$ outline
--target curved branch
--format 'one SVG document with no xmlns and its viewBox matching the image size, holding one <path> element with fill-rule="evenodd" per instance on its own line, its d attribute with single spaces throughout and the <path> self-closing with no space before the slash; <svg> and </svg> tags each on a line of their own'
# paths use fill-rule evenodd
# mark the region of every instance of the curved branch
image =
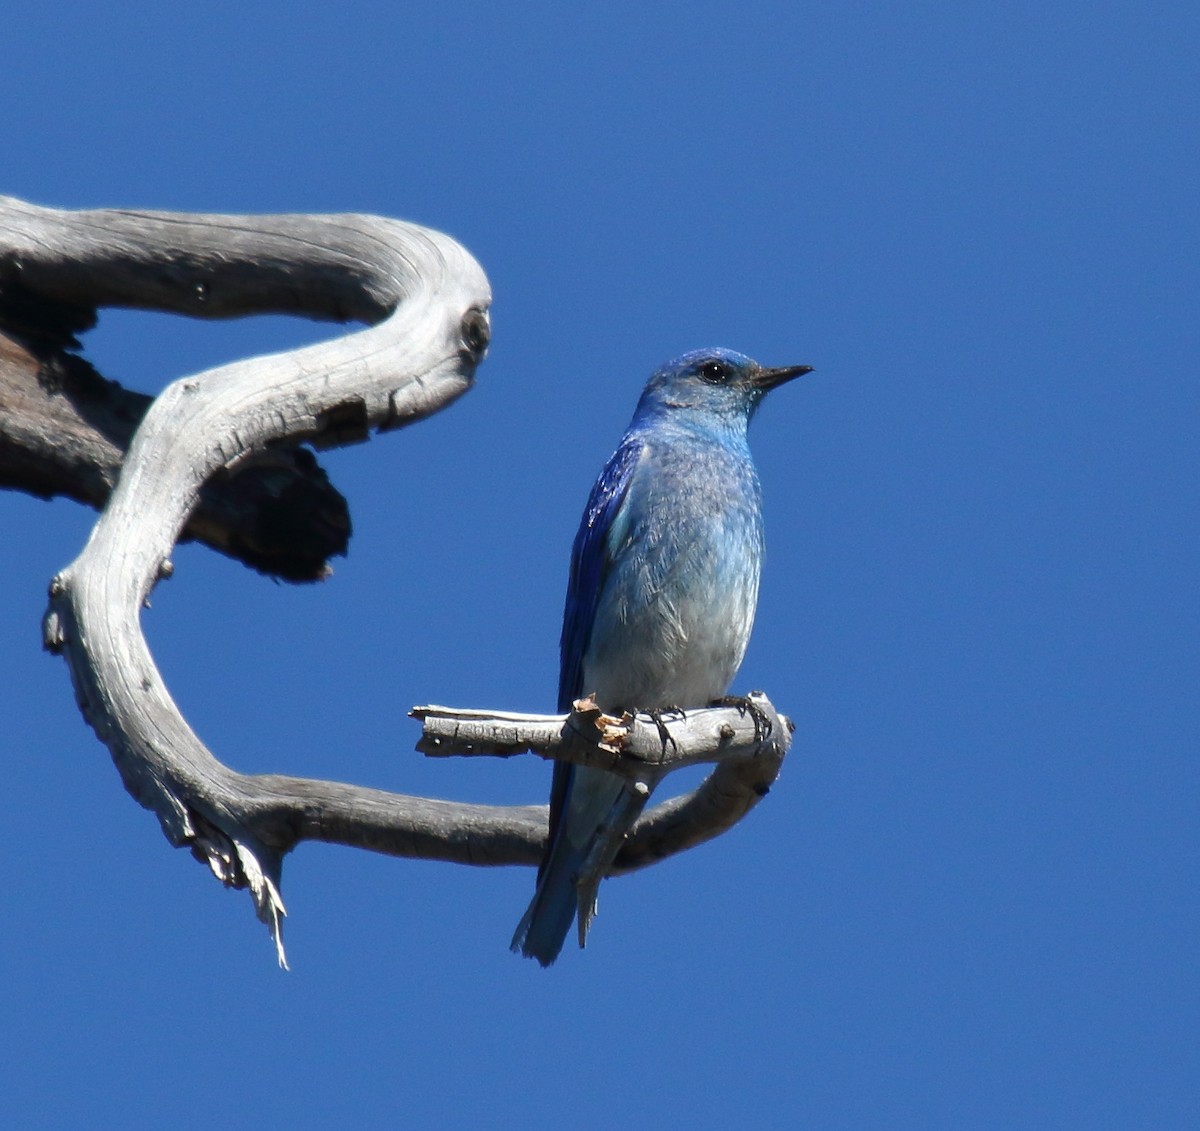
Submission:
<svg viewBox="0 0 1200 1131">
<path fill-rule="evenodd" d="M 0 277 L 16 276 L 22 288 L 68 306 L 135 305 L 217 317 L 274 310 L 337 318 L 388 316 L 377 326 L 325 343 L 223 366 L 175 382 L 155 401 L 138 428 L 109 502 L 80 556 L 54 579 L 44 627 L 44 644 L 66 656 L 83 713 L 110 750 L 130 794 L 157 814 L 170 841 L 189 845 L 225 884 L 250 888 L 258 914 L 273 932 L 281 962 L 279 879 L 282 855 L 237 818 L 235 776 L 206 750 L 172 701 L 140 630 L 139 611 L 157 581 L 171 572 L 169 554 L 206 481 L 274 442 L 342 443 L 422 418 L 450 403 L 468 389 L 487 342 L 488 283 L 479 265 L 450 237 L 410 224 L 368 216 L 229 217 L 107 211 L 70 213 L 4 200 L 0 202 Z"/>
<path fill-rule="evenodd" d="M 0 197 L 0 291 L 27 296 L 26 314 L 52 338 L 83 328 L 96 304 L 136 305 L 211 318 L 274 310 L 382 322 L 336 341 L 220 367 L 173 383 L 146 412 L 129 448 L 108 504 L 79 557 L 55 577 L 44 625 L 44 645 L 66 657 L 82 712 L 110 750 L 129 793 L 157 815 L 170 842 L 187 847 L 228 886 L 248 888 L 283 960 L 280 884 L 283 856 L 302 840 L 322 840 L 391 854 L 481 865 L 535 864 L 546 837 L 547 806 L 493 807 L 409 797 L 342 783 L 237 773 L 217 760 L 196 737 L 171 698 L 140 631 L 139 612 L 157 582 L 171 573 L 169 554 L 214 475 L 234 474 L 276 443 L 340 444 L 412 422 L 446 406 L 468 389 L 487 344 L 489 289 L 481 268 L 453 239 L 414 225 L 368 216 L 229 217 L 123 212 L 60 213 Z M 668 771 L 697 761 L 718 762 L 710 777 L 691 794 L 660 804 L 640 817 L 612 871 L 632 871 L 717 834 L 748 812 L 774 781 L 790 740 L 790 724 L 761 696 L 745 709 L 695 710 L 669 724 L 670 740 L 645 719 L 609 720 L 581 707 L 569 716 L 489 716 L 421 707 L 427 752 L 445 741 L 445 725 L 503 755 L 522 749 L 626 772 L 652 788 Z"/>
</svg>

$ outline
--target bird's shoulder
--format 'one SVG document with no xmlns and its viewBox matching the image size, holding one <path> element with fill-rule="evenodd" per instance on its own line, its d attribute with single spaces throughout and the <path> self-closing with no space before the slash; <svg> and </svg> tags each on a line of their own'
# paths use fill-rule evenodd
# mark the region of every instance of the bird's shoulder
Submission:
<svg viewBox="0 0 1200 1131">
<path fill-rule="evenodd" d="M 646 438 L 632 431 L 625 435 L 593 484 L 585 510 L 584 526 L 590 529 L 605 524 L 602 520 L 611 518 L 624 499 L 639 464 L 647 453 Z"/>
</svg>

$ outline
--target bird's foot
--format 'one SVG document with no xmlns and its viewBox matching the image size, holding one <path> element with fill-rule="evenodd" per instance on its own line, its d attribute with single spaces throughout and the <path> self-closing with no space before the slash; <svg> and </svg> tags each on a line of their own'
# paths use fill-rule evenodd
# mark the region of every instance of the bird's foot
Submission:
<svg viewBox="0 0 1200 1131">
<path fill-rule="evenodd" d="M 724 696 L 712 702 L 711 706 L 718 707 L 736 707 L 744 718 L 748 713 L 754 724 L 756 742 L 761 743 L 769 738 L 773 729 L 773 724 L 771 720 L 755 701 L 753 693 L 751 696 Z"/>
<path fill-rule="evenodd" d="M 686 714 L 684 710 L 676 706 L 668 706 L 659 709 L 643 712 L 656 726 L 662 745 L 662 757 L 666 755 L 668 744 L 678 753 L 678 745 L 670 733 L 667 724 L 667 718 L 669 717 L 679 720 L 686 720 Z"/>
</svg>

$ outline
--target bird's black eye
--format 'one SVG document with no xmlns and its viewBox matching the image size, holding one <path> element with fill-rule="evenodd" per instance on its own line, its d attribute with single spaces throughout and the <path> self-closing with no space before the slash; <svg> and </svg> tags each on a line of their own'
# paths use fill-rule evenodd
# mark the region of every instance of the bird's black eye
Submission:
<svg viewBox="0 0 1200 1131">
<path fill-rule="evenodd" d="M 727 382 L 732 375 L 732 370 L 725 362 L 713 360 L 702 363 L 699 369 L 699 375 L 704 381 L 714 384 L 721 384 Z"/>
</svg>

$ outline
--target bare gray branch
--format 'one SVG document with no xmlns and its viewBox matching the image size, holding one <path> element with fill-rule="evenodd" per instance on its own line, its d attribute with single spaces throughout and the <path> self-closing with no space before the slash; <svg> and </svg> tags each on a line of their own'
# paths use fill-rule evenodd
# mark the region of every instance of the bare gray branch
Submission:
<svg viewBox="0 0 1200 1131">
<path fill-rule="evenodd" d="M 690 765 L 716 763 L 715 768 L 696 790 L 660 803 L 639 818 L 616 859 L 613 875 L 636 870 L 719 835 L 743 818 L 767 793 L 777 778 L 790 744 L 793 726 L 761 692 L 752 692 L 741 705 L 705 708 L 654 718 L 645 714 L 617 719 L 602 715 L 589 700 L 580 701 L 570 715 L 528 715 L 433 706 L 414 707 L 412 714 L 423 721 L 424 732 L 417 748 L 432 756 L 509 756 L 529 752 L 548 758 L 610 770 L 653 789 L 668 772 Z"/>
<path fill-rule="evenodd" d="M 371 431 L 402 426 L 447 406 L 468 389 L 487 344 L 490 289 L 479 265 L 450 237 L 413 225 L 371 216 L 211 216 L 117 211 L 59 212 L 0 197 L 0 289 L 6 303 L 15 295 L 25 334 L 59 342 L 87 325 L 97 305 L 131 305 L 209 318 L 272 311 L 378 324 L 327 343 L 220 367 L 175 382 L 149 407 L 136 430 L 104 512 L 79 557 L 53 579 L 44 627 L 45 647 L 65 655 L 83 714 L 106 744 L 130 794 L 157 815 L 171 843 L 188 847 L 225 885 L 248 888 L 284 962 L 280 928 L 282 857 L 303 839 L 339 843 L 395 855 L 486 865 L 537 863 L 546 837 L 547 806 L 491 807 L 409 797 L 342 783 L 235 773 L 206 750 L 176 707 L 146 645 L 138 616 L 156 582 L 171 573 L 170 553 L 212 477 L 235 472 L 279 444 L 335 445 L 367 438 Z M 631 871 L 715 835 L 747 813 L 774 781 L 790 740 L 790 726 L 762 696 L 751 707 L 695 711 L 667 721 L 668 739 L 646 719 L 609 720 L 582 707 L 566 717 L 499 715 L 423 707 L 425 751 L 509 755 L 520 750 L 615 769 L 648 790 L 680 765 L 714 761 L 717 767 L 697 790 L 648 810 L 633 828 L 613 870 Z"/>
<path fill-rule="evenodd" d="M 232 773 L 214 758 L 189 728 L 166 689 L 140 630 L 139 612 L 155 583 L 170 571 L 169 554 L 208 479 L 276 441 L 344 442 L 419 419 L 449 404 L 468 389 L 487 340 L 488 283 L 477 263 L 454 240 L 428 229 L 375 217 L 232 217 L 101 211 L 70 214 L 3 199 L 0 206 L 0 277 L 55 303 L 78 307 L 121 303 L 219 317 L 272 310 L 331 317 L 385 318 L 378 325 L 319 345 L 224 366 L 174 382 L 151 406 L 134 437 L 110 500 L 81 555 L 53 580 L 44 631 L 46 646 L 66 656 L 83 712 L 109 749 L 130 793 L 157 814 L 171 842 L 189 845 L 224 883 L 250 888 L 259 915 L 271 929 L 281 960 L 279 877 L 281 853 L 263 841 L 223 801 Z"/>
</svg>

